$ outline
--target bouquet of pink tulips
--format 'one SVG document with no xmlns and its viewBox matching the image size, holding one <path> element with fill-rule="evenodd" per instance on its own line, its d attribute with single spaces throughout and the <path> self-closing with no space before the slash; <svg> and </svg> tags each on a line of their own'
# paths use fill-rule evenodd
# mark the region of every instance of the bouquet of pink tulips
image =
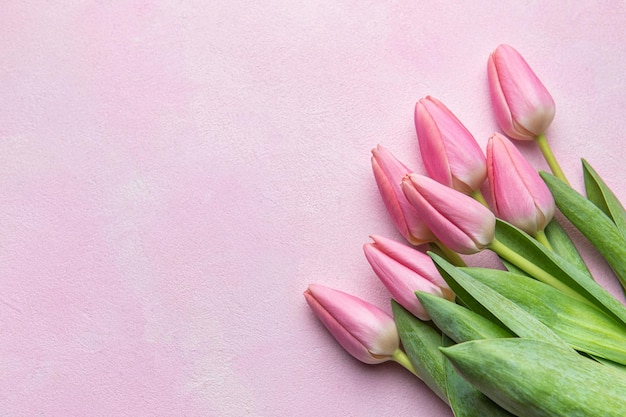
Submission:
<svg viewBox="0 0 626 417">
<path fill-rule="evenodd" d="M 492 103 L 499 126 L 512 139 L 537 142 L 553 174 L 535 171 L 509 139 L 497 132 L 489 139 L 485 156 L 469 131 L 441 102 L 431 97 L 420 99 L 415 108 L 415 124 L 422 158 L 428 177 L 413 173 L 381 145 L 372 150 L 372 167 L 381 196 L 398 231 L 413 246 L 429 244 L 429 252 L 380 236 L 372 236 L 373 242 L 363 245 L 367 260 L 392 297 L 393 318 L 378 307 L 346 293 L 320 285 L 310 285 L 304 295 L 314 313 L 348 352 L 365 363 L 372 364 L 393 360 L 414 374 L 451 407 L 455 416 L 622 416 L 626 414 L 626 307 L 595 281 L 573 243 L 553 216 L 557 208 L 602 254 L 626 289 L 626 211 L 610 189 L 588 163 L 582 160 L 586 197 L 571 188 L 550 149 L 544 133 L 554 118 L 554 100 L 521 55 L 510 46 L 500 45 L 488 60 L 488 78 Z M 468 255 L 490 249 L 502 259 L 503 269 L 468 267 L 460 254 Z"/>
</svg>

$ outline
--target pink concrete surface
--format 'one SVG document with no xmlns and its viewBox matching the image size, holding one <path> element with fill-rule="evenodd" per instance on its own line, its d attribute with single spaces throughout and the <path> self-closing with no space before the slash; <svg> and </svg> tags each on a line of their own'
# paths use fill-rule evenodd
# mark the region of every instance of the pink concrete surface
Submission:
<svg viewBox="0 0 626 417">
<path fill-rule="evenodd" d="M 26 1 L 3 2 L 0 17 L 0 416 L 452 416 L 447 406 L 396 364 L 365 366 L 343 352 L 308 309 L 302 294 L 308 283 L 316 282 L 347 291 L 388 309 L 389 296 L 367 265 L 361 247 L 372 233 L 400 239 L 388 218 L 371 175 L 369 149 L 382 143 L 416 171 L 422 171 L 413 125 L 414 101 L 429 94 L 441 99 L 474 133 L 483 149 L 496 124 L 491 113 L 486 80 L 486 57 L 500 43 L 510 43 L 525 56 L 556 99 L 557 115 L 547 134 L 573 186 L 583 189 L 578 157 L 585 156 L 625 201 L 624 114 L 626 107 L 626 7 L 623 1 L 581 2 L 486 1 L 482 2 L 268 1 Z M 575 237 L 601 282 L 616 294 L 620 291 L 605 264 L 579 235 Z M 535 147 L 523 144 L 519 147 L 538 168 L 546 168 Z M 493 265 L 488 254 L 467 258 L 473 265 Z"/>
</svg>

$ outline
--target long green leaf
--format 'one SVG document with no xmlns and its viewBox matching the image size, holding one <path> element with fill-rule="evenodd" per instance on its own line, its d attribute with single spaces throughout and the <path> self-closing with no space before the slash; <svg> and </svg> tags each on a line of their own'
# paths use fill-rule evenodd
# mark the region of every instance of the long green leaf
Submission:
<svg viewBox="0 0 626 417">
<path fill-rule="evenodd" d="M 500 260 L 508 271 L 513 273 L 517 273 L 517 274 L 529 276 L 527 273 L 502 257 L 500 257 Z"/>
<path fill-rule="evenodd" d="M 556 278 L 594 304 L 626 325 L 626 309 L 615 297 L 569 262 L 546 248 L 531 237 L 511 224 L 498 220 L 496 224 L 496 239 L 521 257 L 531 262 L 534 266 Z"/>
<path fill-rule="evenodd" d="M 439 349 L 442 345 L 442 334 L 427 323 L 421 321 L 392 299 L 392 307 L 394 319 L 398 330 L 403 347 L 411 363 L 426 385 L 438 396 L 445 402 L 448 403 L 446 392 L 446 388 L 444 368 L 444 358 Z"/>
<path fill-rule="evenodd" d="M 556 219 L 553 219 L 546 227 L 544 230 L 546 236 L 554 252 L 576 267 L 591 279 L 593 278 L 578 250 L 566 232 Z"/>
<path fill-rule="evenodd" d="M 455 267 L 436 254 L 430 253 L 437 267 L 441 271 L 445 271 L 444 279 L 450 284 L 449 280 L 453 280 L 457 286 L 463 288 L 467 294 L 486 309 L 502 323 L 509 330 L 519 336 L 541 340 L 563 347 L 570 348 L 567 344 L 551 330 L 534 317 L 508 299 L 486 285 L 476 280 L 460 269 Z"/>
<path fill-rule="evenodd" d="M 593 355 L 589 355 L 591 358 L 604 365 L 607 366 L 614 368 L 619 371 L 622 372 L 626 373 L 626 365 L 621 364 L 608 360 L 604 358 L 595 356 Z"/>
<path fill-rule="evenodd" d="M 574 348 L 574 349 L 626 365 L 626 326 L 617 322 L 612 318 L 594 306 L 578 300 L 560 292 L 552 287 L 533 279 L 504 271 L 482 268 L 460 268 L 477 280 L 488 286 L 516 304 L 543 323 Z"/>
<path fill-rule="evenodd" d="M 445 334 L 457 343 L 472 340 L 488 338 L 494 338 L 513 337 L 514 335 L 497 324 L 490 320 L 462 306 L 438 296 L 425 292 L 417 292 L 416 294 L 421 303 L 429 314 L 434 324 Z"/>
<path fill-rule="evenodd" d="M 590 200 L 608 216 L 610 217 L 620 231 L 623 237 L 626 238 L 626 211 L 620 201 L 608 186 L 586 160 L 582 158 L 584 180 L 587 197 Z"/>
<path fill-rule="evenodd" d="M 450 361 L 446 360 L 444 363 L 444 368 L 446 380 L 446 386 L 449 402 L 455 417 L 511 417 L 512 415 L 492 401 L 455 371 Z M 452 339 L 444 338 L 443 344 L 447 347 L 453 344 Z"/>
<path fill-rule="evenodd" d="M 550 189 L 553 195 L 558 208 L 570 221 L 597 249 L 607 261 L 614 271 L 622 286 L 626 289 L 626 240 L 612 220 L 596 205 L 552 175 L 541 171 L 542 177 Z"/>
<path fill-rule="evenodd" d="M 577 248 L 567 233 L 556 219 L 554 219 L 548 223 L 544 230 L 547 239 L 550 244 L 552 251 L 574 266 L 578 267 L 579 270 L 593 280 L 593 278 Z M 501 260 L 508 271 L 518 274 L 529 276 L 528 274 L 505 259 L 501 258 Z"/>
<path fill-rule="evenodd" d="M 527 417 L 570 417 L 574 416 L 623 417 L 626 409 L 626 374 L 611 367 L 600 364 L 591 359 L 575 354 L 551 344 L 530 339 L 516 338 L 508 339 L 488 339 L 466 342 L 442 349 L 445 355 L 452 363 L 457 372 L 495 402 L 515 415 Z"/>
<path fill-rule="evenodd" d="M 464 287 L 460 285 L 452 274 L 457 271 L 453 265 L 440 256 L 432 252 L 428 252 L 432 259 L 434 260 L 440 274 L 456 295 L 457 302 L 473 312 L 504 328 L 507 327 L 484 306 L 473 297 Z M 448 269 L 447 265 L 451 266 Z"/>
</svg>

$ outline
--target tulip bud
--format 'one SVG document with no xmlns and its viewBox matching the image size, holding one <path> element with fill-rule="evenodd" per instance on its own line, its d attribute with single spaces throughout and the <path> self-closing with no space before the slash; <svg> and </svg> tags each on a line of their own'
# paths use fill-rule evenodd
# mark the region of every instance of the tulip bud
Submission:
<svg viewBox="0 0 626 417">
<path fill-rule="evenodd" d="M 488 140 L 487 151 L 487 171 L 495 215 L 532 235 L 543 230 L 553 217 L 555 210 L 555 204 L 552 194 L 537 172 L 512 143 L 500 134 L 496 133 Z"/>
<path fill-rule="evenodd" d="M 441 242 L 453 251 L 464 254 L 470 254 L 475 253 L 483 249 L 493 241 L 495 232 L 495 217 L 491 211 L 472 198 L 425 176 L 411 174 L 404 177 L 402 184 L 402 188 L 408 200 L 420 213 L 424 221 L 437 238 Z"/>
<path fill-rule="evenodd" d="M 305 298 L 314 313 L 346 351 L 359 360 L 368 364 L 376 364 L 391 360 L 393 355 L 399 348 L 399 335 L 393 318 L 381 309 L 347 293 L 317 284 L 311 284 L 304 293 Z"/>
<path fill-rule="evenodd" d="M 408 202 L 401 189 L 400 184 L 404 176 L 411 171 L 388 150 L 379 145 L 374 150 L 373 148 L 371 161 L 374 174 L 381 196 L 395 226 L 405 239 L 414 245 L 418 245 L 429 242 L 434 241 L 434 236 L 422 220 L 414 207 Z"/>
<path fill-rule="evenodd" d="M 363 248 L 365 255 L 373 270 L 398 303 L 422 320 L 429 320 L 430 317 L 415 295 L 416 291 L 426 292 L 450 300 L 454 300 L 454 293 L 443 279 L 429 256 L 398 242 L 379 236 L 372 236 L 374 243 L 365 244 Z"/>
<path fill-rule="evenodd" d="M 466 128 L 444 104 L 432 97 L 429 96 L 418 101 L 415 107 L 415 123 L 420 150 L 424 165 L 429 176 L 439 182 L 464 193 L 469 194 L 479 189 L 485 180 L 486 176 L 486 169 L 485 156 L 472 135 Z"/>
<path fill-rule="evenodd" d="M 497 121 L 501 129 L 509 136 L 515 139 L 526 140 L 531 140 L 544 133 L 554 118 L 555 110 L 555 102 L 545 87 L 521 55 L 513 47 L 506 45 L 500 45 L 490 56 L 488 63 L 488 76 L 491 98 Z"/>
</svg>

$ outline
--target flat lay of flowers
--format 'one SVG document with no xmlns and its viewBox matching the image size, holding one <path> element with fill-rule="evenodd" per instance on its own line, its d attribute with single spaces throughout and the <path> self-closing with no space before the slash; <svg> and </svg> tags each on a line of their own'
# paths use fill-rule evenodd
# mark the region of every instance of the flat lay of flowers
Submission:
<svg viewBox="0 0 626 417">
<path fill-rule="evenodd" d="M 550 146 L 546 131 L 555 118 L 555 100 L 525 59 L 514 47 L 500 44 L 488 57 L 485 77 L 492 106 L 500 131 L 492 133 L 484 152 L 464 124 L 439 99 L 429 96 L 417 100 L 414 110 L 415 130 L 425 176 L 412 171 L 385 144 L 374 144 L 371 159 L 373 176 L 391 221 L 405 242 L 374 234 L 363 246 L 365 259 L 390 295 L 393 315 L 367 301 L 320 283 L 311 284 L 303 294 L 313 313 L 346 351 L 358 360 L 371 365 L 394 361 L 411 373 L 450 407 L 455 416 L 623 416 L 626 408 L 626 307 L 595 280 L 562 223 L 567 220 L 604 257 L 622 288 L 626 290 L 626 211 L 610 187 L 587 161 L 581 158 L 580 174 L 584 179 L 584 194 L 572 188 Z M 522 141 L 535 142 L 551 172 L 539 171 L 529 163 L 516 144 Z M 472 254 L 490 250 L 502 261 L 499 269 L 472 266 Z"/>
</svg>

